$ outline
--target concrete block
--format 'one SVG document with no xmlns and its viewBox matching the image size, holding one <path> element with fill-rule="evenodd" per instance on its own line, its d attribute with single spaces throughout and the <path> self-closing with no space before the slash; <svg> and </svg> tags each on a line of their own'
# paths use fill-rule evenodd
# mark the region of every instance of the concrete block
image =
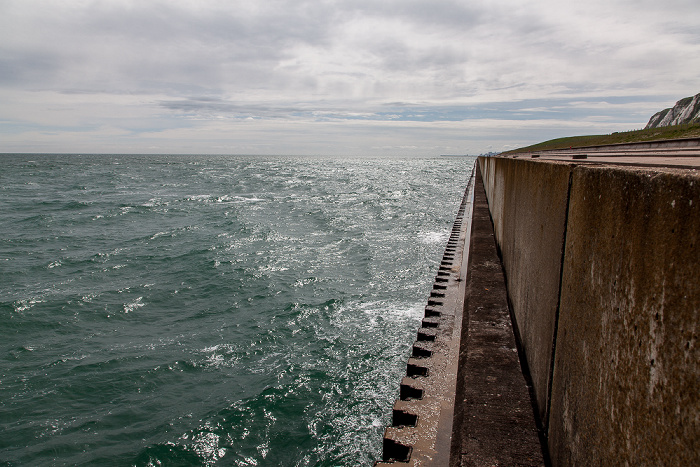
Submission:
<svg viewBox="0 0 700 467">
<path fill-rule="evenodd" d="M 700 351 L 697 344 L 698 312 L 700 304 L 700 177 L 696 171 L 637 169 L 614 167 L 579 166 L 573 170 L 549 422 L 549 447 L 553 465 L 700 465 Z"/>
</svg>

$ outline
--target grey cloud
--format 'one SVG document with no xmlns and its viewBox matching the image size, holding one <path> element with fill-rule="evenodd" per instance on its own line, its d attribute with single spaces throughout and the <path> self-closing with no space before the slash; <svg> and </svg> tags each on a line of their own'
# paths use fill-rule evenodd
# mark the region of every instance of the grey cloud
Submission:
<svg viewBox="0 0 700 467">
<path fill-rule="evenodd" d="M 263 52 L 265 56 L 279 51 L 281 47 L 290 41 L 308 41 L 316 43 L 322 41 L 327 34 L 326 22 L 322 21 L 319 12 L 300 7 L 293 7 L 270 11 L 255 15 L 242 14 L 234 9 L 218 10 L 193 10 L 181 8 L 169 3 L 140 3 L 137 8 L 124 9 L 109 5 L 102 7 L 87 16 L 85 28 L 90 35 L 137 41 L 147 44 L 164 44 L 168 45 L 190 41 L 197 42 L 214 49 L 221 46 L 233 47 L 235 52 L 244 54 L 244 58 L 249 58 L 255 54 Z"/>
<path fill-rule="evenodd" d="M 31 36 L 15 27 L 5 31 L 21 48 L 14 61 L 4 59 L 6 80 L 21 81 L 42 63 L 35 58 L 43 55 L 43 63 L 54 64 L 54 73 L 43 73 L 47 86 L 90 86 L 96 81 L 101 81 L 96 88 L 103 89 L 106 82 L 130 82 L 134 85 L 140 80 L 166 77 L 188 83 L 202 83 L 214 86 L 227 82 L 245 85 L 255 82 L 260 83 L 270 78 L 270 69 L 287 55 L 289 46 L 296 43 L 312 43 L 316 46 L 322 45 L 329 35 L 330 24 L 324 19 L 329 12 L 303 5 L 263 12 L 258 15 L 238 14 L 235 9 L 215 10 L 182 8 L 174 4 L 142 2 L 128 8 L 121 4 L 95 2 L 85 9 L 61 8 L 60 4 L 48 4 L 45 11 L 23 12 L 25 27 L 32 30 Z M 15 52 L 9 41 L 5 41 L 6 55 Z"/>
<path fill-rule="evenodd" d="M 62 65 L 58 57 L 52 54 L 41 51 L 4 50 L 0 52 L 0 84 L 7 85 L 25 85 L 29 83 L 38 83 L 45 82 L 47 78 L 53 76 L 61 69 Z"/>
<path fill-rule="evenodd" d="M 83 8 L 63 8 L 61 3 L 46 3 L 43 10 L 27 15 L 36 37 L 19 36 L 25 42 L 26 58 L 44 53 L 45 62 L 54 64 L 55 68 L 41 75 L 46 87 L 103 92 L 121 92 L 124 88 L 135 93 L 144 92 L 139 83 L 146 81 L 168 81 L 219 89 L 265 88 L 282 90 L 289 88 L 314 93 L 318 79 L 299 67 L 284 70 L 276 68 L 284 59 L 293 59 L 296 46 L 307 46 L 332 59 L 333 47 L 345 39 L 337 37 L 338 30 L 345 22 L 374 18 L 405 22 L 417 35 L 469 29 L 489 15 L 468 2 L 453 1 L 390 0 L 386 1 L 297 2 L 281 1 L 261 4 L 273 6 L 252 13 L 233 7 L 200 8 L 177 2 L 150 2 L 126 3 L 94 2 Z M 460 77 L 462 66 L 469 61 L 460 44 L 449 43 L 416 48 L 400 35 L 386 36 L 390 31 L 378 30 L 379 37 L 368 36 L 360 43 L 346 45 L 360 48 L 376 59 L 372 77 L 354 70 L 351 62 L 342 74 L 346 77 L 375 80 L 380 84 L 390 75 L 402 80 L 398 73 L 412 73 L 439 68 L 441 76 Z M 31 61 L 16 60 L 9 69 L 18 83 L 38 64 Z M 348 89 L 346 83 L 334 85 L 338 89 Z"/>
<path fill-rule="evenodd" d="M 185 99 L 159 101 L 158 105 L 163 108 L 180 112 L 197 117 L 204 115 L 213 115 L 221 117 L 238 118 L 261 117 L 271 119 L 289 119 L 295 116 L 309 118 L 316 118 L 320 116 L 333 116 L 338 117 L 354 113 L 346 106 L 342 106 L 337 103 L 331 104 L 315 103 L 283 104 L 274 105 L 259 103 L 238 103 L 228 99 L 210 96 L 199 96 Z"/>
<path fill-rule="evenodd" d="M 160 101 L 158 105 L 171 110 L 176 110 L 185 112 L 225 114 L 241 117 L 245 117 L 257 115 L 273 116 L 277 114 L 287 115 L 291 113 L 302 111 L 302 109 L 295 107 L 273 106 L 258 104 L 237 104 L 224 99 L 212 97 L 199 97 L 179 100 L 168 100 Z"/>
<path fill-rule="evenodd" d="M 467 29 L 486 20 L 487 10 L 478 6 L 475 2 L 455 0 L 434 1 L 414 0 L 388 0 L 384 1 L 368 0 L 350 0 L 341 3 L 340 8 L 345 11 L 356 14 L 407 20 L 421 27 L 435 27 Z"/>
</svg>

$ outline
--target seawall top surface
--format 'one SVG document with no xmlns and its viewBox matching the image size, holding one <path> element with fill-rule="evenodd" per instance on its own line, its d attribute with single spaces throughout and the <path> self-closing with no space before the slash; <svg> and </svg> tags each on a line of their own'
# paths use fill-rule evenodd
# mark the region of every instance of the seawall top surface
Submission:
<svg viewBox="0 0 700 467">
<path fill-rule="evenodd" d="M 603 164 L 646 167 L 700 169 L 700 139 L 689 139 L 664 142 L 636 143 L 554 150 L 524 152 L 515 154 L 504 154 L 494 157 L 514 159 L 535 159 L 566 162 L 573 162 L 583 164 Z"/>
<path fill-rule="evenodd" d="M 700 169 L 700 154 L 695 156 L 683 155 L 660 155 L 610 154 L 586 154 L 586 158 L 582 158 L 578 155 L 566 154 L 560 154 L 540 155 L 536 154 L 530 155 L 518 155 L 507 157 L 518 159 L 535 159 L 588 164 L 594 163 L 616 165 L 646 167 L 671 168 Z"/>
</svg>

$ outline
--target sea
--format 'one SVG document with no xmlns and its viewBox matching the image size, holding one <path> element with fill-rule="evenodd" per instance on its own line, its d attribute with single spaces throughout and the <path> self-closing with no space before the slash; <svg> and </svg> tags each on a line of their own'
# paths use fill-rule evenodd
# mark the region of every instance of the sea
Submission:
<svg viewBox="0 0 700 467">
<path fill-rule="evenodd" d="M 429 293 L 474 162 L 474 157 L 284 157 L 280 156 L 0 154 L 0 466 L 368 466 L 381 457 L 382 439 Z"/>
</svg>

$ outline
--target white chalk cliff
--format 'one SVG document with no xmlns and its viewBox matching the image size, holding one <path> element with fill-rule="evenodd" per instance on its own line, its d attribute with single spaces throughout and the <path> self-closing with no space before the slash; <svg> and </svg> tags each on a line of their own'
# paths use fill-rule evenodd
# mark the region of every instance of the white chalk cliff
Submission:
<svg viewBox="0 0 700 467">
<path fill-rule="evenodd" d="M 663 110 L 652 116 L 645 128 L 652 128 L 676 125 L 688 123 L 700 122 L 700 93 L 696 95 L 679 100 L 674 107 Z"/>
</svg>

